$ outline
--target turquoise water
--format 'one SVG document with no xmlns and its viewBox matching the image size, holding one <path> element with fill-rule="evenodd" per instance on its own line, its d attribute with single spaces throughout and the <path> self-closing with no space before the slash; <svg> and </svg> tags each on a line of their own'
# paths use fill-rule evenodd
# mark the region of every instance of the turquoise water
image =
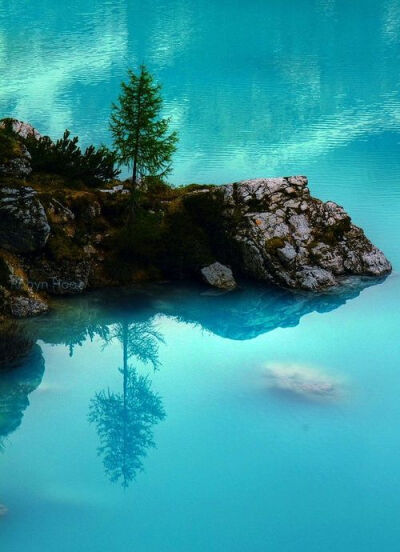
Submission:
<svg viewBox="0 0 400 552">
<path fill-rule="evenodd" d="M 250 285 L 233 295 L 215 296 L 196 286 L 150 286 L 136 292 L 98 293 L 60 302 L 53 314 L 30 322 L 28 329 L 37 344 L 23 366 L 0 379 L 0 501 L 9 511 L 0 517 L 0 546 L 8 552 L 111 552 L 221 552 L 368 552 L 397 550 L 399 541 L 400 473 L 398 454 L 400 447 L 400 319 L 399 308 L 400 116 L 399 77 L 400 3 L 396 0 L 349 2 L 343 0 L 249 1 L 174 1 L 72 0 L 64 5 L 44 0 L 32 2 L 0 0 L 0 113 L 27 120 L 55 138 L 67 127 L 86 143 L 108 142 L 108 110 L 128 66 L 145 61 L 164 85 L 165 107 L 181 137 L 171 181 L 177 184 L 192 182 L 226 182 L 246 177 L 307 173 L 314 195 L 341 203 L 394 264 L 394 274 L 382 282 L 356 282 L 342 293 L 310 298 Z"/>
</svg>

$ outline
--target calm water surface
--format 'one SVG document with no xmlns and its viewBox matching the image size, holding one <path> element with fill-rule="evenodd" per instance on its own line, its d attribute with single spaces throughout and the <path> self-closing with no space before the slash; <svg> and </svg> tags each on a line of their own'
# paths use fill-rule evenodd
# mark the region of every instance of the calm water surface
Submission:
<svg viewBox="0 0 400 552">
<path fill-rule="evenodd" d="M 164 85 L 165 107 L 181 137 L 171 181 L 177 185 L 194 181 L 221 183 L 250 177 L 289 174 L 308 174 L 313 194 L 342 203 L 393 262 L 395 273 L 382 283 L 358 282 L 342 293 L 319 297 L 299 296 L 252 286 L 229 296 L 204 295 L 203 287 L 152 286 L 137 292 L 94 294 L 60 303 L 53 314 L 28 323 L 37 344 L 21 369 L 0 379 L 0 501 L 9 511 L 0 517 L 0 545 L 6 552 L 137 552 L 330 552 L 391 552 L 398 549 L 400 497 L 400 282 L 397 271 L 400 263 L 400 82 L 400 0 L 349 2 L 342 0 L 250 1 L 160 0 L 136 2 L 125 0 L 72 0 L 68 2 L 0 0 L 0 114 L 28 120 L 44 133 L 56 138 L 67 127 L 82 138 L 83 144 L 109 142 L 107 123 L 110 104 L 129 65 L 146 62 Z M 310 386 L 327 385 L 333 394 L 291 393 L 283 388 L 294 371 Z"/>
</svg>

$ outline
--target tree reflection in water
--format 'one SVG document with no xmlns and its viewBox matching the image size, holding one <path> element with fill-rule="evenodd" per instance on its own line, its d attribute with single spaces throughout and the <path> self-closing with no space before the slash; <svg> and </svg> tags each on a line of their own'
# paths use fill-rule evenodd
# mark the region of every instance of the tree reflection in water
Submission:
<svg viewBox="0 0 400 552">
<path fill-rule="evenodd" d="M 106 473 L 111 482 L 120 482 L 125 489 L 143 468 L 143 460 L 147 453 L 147 449 L 155 446 L 153 438 L 153 425 L 164 419 L 165 415 L 161 399 L 151 388 L 151 382 L 148 376 L 139 375 L 136 369 L 129 362 L 130 358 L 145 364 L 150 364 L 155 371 L 159 366 L 158 352 L 159 344 L 164 340 L 151 321 L 131 323 L 124 321 L 115 325 L 115 331 L 110 334 L 108 342 L 116 338 L 121 342 L 123 350 L 123 368 L 118 370 L 122 373 L 122 392 L 116 393 L 109 389 L 98 392 L 91 401 L 89 415 L 89 421 L 95 424 L 100 441 L 98 452 L 103 458 L 103 462 Z"/>
</svg>

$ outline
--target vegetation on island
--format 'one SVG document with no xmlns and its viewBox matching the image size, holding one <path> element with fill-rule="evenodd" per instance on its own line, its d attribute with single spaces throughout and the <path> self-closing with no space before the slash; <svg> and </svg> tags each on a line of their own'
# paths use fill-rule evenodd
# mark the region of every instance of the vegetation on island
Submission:
<svg viewBox="0 0 400 552">
<path fill-rule="evenodd" d="M 76 181 L 83 181 L 89 187 L 95 187 L 116 178 L 120 174 L 120 170 L 115 167 L 116 154 L 103 145 L 97 148 L 92 145 L 82 151 L 78 144 L 80 138 L 76 137 L 71 138 L 70 132 L 66 130 L 61 138 L 54 142 L 47 136 L 38 139 L 30 135 L 25 140 L 25 144 L 31 156 L 31 166 L 34 171 L 41 173 L 52 173 Z"/>
<path fill-rule="evenodd" d="M 111 109 L 110 122 L 112 149 L 103 145 L 80 148 L 79 139 L 66 130 L 61 138 L 54 141 L 46 136 L 41 137 L 29 124 L 20 132 L 20 123 L 12 119 L 3 119 L 0 123 L 0 189 L 33 188 L 45 212 L 50 229 L 50 234 L 43 248 L 29 259 L 29 272 L 24 276 L 17 257 L 0 249 L 0 261 L 4 257 L 5 268 L 0 276 L 0 292 L 5 289 L 5 298 L 0 300 L 0 305 L 6 302 L 10 280 L 17 271 L 26 282 L 18 291 L 19 295 L 32 297 L 27 285 L 28 280 L 45 285 L 37 292 L 59 293 L 52 283 L 53 279 L 75 283 L 90 278 L 90 287 L 101 287 L 168 278 L 179 279 L 198 275 L 201 267 L 215 260 L 209 237 L 200 223 L 206 220 L 214 230 L 217 226 L 216 205 L 205 197 L 200 199 L 198 210 L 192 207 L 191 194 L 198 194 L 211 186 L 193 184 L 183 187 L 173 187 L 167 181 L 172 165 L 172 158 L 178 140 L 177 133 L 171 129 L 171 120 L 163 116 L 161 90 L 146 67 L 142 66 L 137 72 L 129 71 L 127 80 L 121 84 L 121 94 Z M 132 176 L 124 181 L 118 178 L 123 167 L 129 167 Z M 213 242 L 218 243 L 220 232 L 213 232 Z M 20 171 L 26 169 L 26 174 L 16 174 L 15 167 Z M 11 166 L 8 173 L 1 168 Z"/>
<path fill-rule="evenodd" d="M 103 145 L 97 148 L 93 145 L 88 146 L 83 152 L 79 146 L 79 137 L 71 137 L 70 131 L 66 129 L 62 137 L 54 142 L 47 136 L 37 137 L 31 133 L 25 137 L 17 136 L 13 129 L 13 119 L 2 119 L 3 126 L 0 130 L 0 164 L 22 155 L 22 148 L 26 148 L 29 153 L 29 164 L 34 175 L 44 176 L 49 174 L 63 178 L 70 187 L 97 187 L 116 178 L 120 174 L 120 170 L 116 167 L 116 157 L 115 153 Z"/>
<path fill-rule="evenodd" d="M 163 103 L 161 95 L 161 88 L 144 65 L 136 75 L 132 70 L 128 70 L 128 83 L 121 82 L 122 91 L 117 102 L 111 105 L 110 127 L 114 149 L 112 150 L 103 144 L 98 147 L 91 145 L 82 150 L 79 145 L 79 137 L 72 137 L 68 128 L 60 139 L 53 141 L 49 136 L 41 136 L 31 133 L 25 136 L 19 135 L 13 129 L 13 118 L 2 119 L 0 127 L 0 166 L 22 156 L 24 147 L 29 153 L 29 163 L 33 174 L 28 180 L 39 180 L 36 175 L 60 177 L 61 181 L 57 179 L 53 180 L 55 187 L 62 185 L 71 188 L 96 188 L 115 181 L 124 166 L 132 168 L 132 178 L 126 183 L 134 193 L 137 202 L 138 191 L 150 188 L 157 189 L 166 187 L 166 178 L 172 169 L 171 162 L 178 138 L 177 131 L 169 131 L 170 119 L 161 116 Z"/>
</svg>

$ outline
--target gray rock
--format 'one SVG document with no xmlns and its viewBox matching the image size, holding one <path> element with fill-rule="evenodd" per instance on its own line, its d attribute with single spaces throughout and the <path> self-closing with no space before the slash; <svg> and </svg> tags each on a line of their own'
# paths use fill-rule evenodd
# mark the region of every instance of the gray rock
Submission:
<svg viewBox="0 0 400 552">
<path fill-rule="evenodd" d="M 205 281 L 210 285 L 217 288 L 227 290 L 231 290 L 236 288 L 237 286 L 236 282 L 233 276 L 232 270 L 228 267 L 218 262 L 212 264 L 201 269 L 201 273 Z"/>
<path fill-rule="evenodd" d="M 23 253 L 33 252 L 44 247 L 50 234 L 50 229 L 45 211 L 34 190 L 29 187 L 22 186 L 14 188 L 0 188 L 0 247 L 14 252 Z"/>
<path fill-rule="evenodd" d="M 306 266 L 301 269 L 298 274 L 298 287 L 303 289 L 312 291 L 324 289 L 333 286 L 337 284 L 337 280 L 336 280 L 331 272 L 322 268 L 316 267 L 308 267 Z"/>
<path fill-rule="evenodd" d="M 29 136 L 34 136 L 38 141 L 42 137 L 40 133 L 31 125 L 23 122 L 16 119 L 8 119 L 7 121 L 11 122 L 11 126 L 13 131 L 21 137 L 25 139 Z M 6 123 L 3 119 L 0 123 L 0 128 L 5 128 Z"/>
<path fill-rule="evenodd" d="M 278 248 L 277 252 L 278 256 L 282 262 L 286 263 L 290 263 L 296 258 L 297 254 L 296 249 L 289 243 L 285 243 L 285 246 L 282 248 Z"/>
<path fill-rule="evenodd" d="M 6 161 L 0 162 L 0 176 L 7 177 L 24 178 L 30 175 L 32 171 L 31 164 L 31 156 L 28 150 L 24 145 L 20 144 L 19 147 L 20 153 L 15 157 Z"/>
<path fill-rule="evenodd" d="M 384 255 L 379 249 L 374 246 L 371 250 L 363 254 L 361 258 L 362 258 L 363 266 L 365 273 L 374 276 L 380 276 L 383 272 L 387 272 L 391 270 L 391 266 L 389 262 Z"/>
<path fill-rule="evenodd" d="M 235 255 L 229 261 L 232 266 L 253 278 L 270 282 L 284 287 L 316 291 L 338 285 L 345 275 L 383 276 L 391 271 L 391 265 L 382 252 L 369 241 L 362 230 L 351 223 L 351 219 L 342 207 L 331 201 L 325 203 L 310 195 L 307 178 L 303 176 L 281 178 L 247 180 L 205 190 L 218 205 L 221 213 L 221 233 L 224 237 L 227 251 L 234 251 Z M 210 236 L 210 243 L 214 242 L 215 236 Z"/>
</svg>

